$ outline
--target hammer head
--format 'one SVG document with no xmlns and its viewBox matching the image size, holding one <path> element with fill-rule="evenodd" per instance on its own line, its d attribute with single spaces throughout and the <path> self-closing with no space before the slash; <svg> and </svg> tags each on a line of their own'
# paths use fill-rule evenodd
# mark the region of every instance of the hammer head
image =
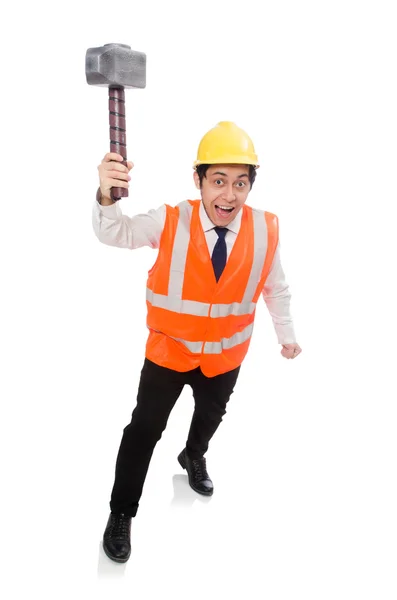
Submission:
<svg viewBox="0 0 397 600">
<path fill-rule="evenodd" d="M 146 84 L 146 54 L 132 50 L 130 46 L 124 44 L 112 43 L 101 47 L 89 48 L 86 54 L 86 75 L 87 83 L 91 85 L 130 88 L 145 88 Z"/>
</svg>

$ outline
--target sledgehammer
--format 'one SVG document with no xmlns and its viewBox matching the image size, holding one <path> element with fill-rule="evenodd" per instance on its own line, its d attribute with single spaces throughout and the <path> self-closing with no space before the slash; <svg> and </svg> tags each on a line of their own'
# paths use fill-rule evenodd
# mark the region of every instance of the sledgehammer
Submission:
<svg viewBox="0 0 397 600">
<path fill-rule="evenodd" d="M 124 88 L 146 88 L 146 54 L 131 50 L 130 46 L 124 44 L 110 43 L 101 47 L 89 48 L 86 53 L 86 78 L 88 84 L 109 88 L 109 115 L 110 137 L 110 151 L 115 152 L 123 156 L 123 165 L 127 167 L 126 124 L 125 101 Z M 111 191 L 112 199 L 116 201 L 123 197 L 128 197 L 128 188 L 113 187 Z"/>
</svg>

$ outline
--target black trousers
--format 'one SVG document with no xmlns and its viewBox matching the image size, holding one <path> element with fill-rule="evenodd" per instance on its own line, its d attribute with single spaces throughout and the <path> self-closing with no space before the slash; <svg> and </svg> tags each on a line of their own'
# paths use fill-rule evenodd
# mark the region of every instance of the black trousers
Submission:
<svg viewBox="0 0 397 600">
<path fill-rule="evenodd" d="M 199 368 L 182 373 L 160 366 L 145 358 L 144 365 L 142 369 L 137 398 L 137 404 L 132 414 L 131 422 L 124 428 L 115 468 L 115 479 L 110 502 L 110 508 L 113 513 L 123 513 L 132 517 L 136 515 L 144 483 L 155 446 L 160 439 L 165 428 L 171 411 L 186 384 L 192 386 L 195 407 L 186 444 L 186 450 L 189 457 L 193 459 L 202 457 L 208 449 L 209 442 L 219 425 L 226 411 L 226 405 L 234 389 L 240 369 L 239 367 L 227 373 L 210 378 L 206 377 Z"/>
</svg>

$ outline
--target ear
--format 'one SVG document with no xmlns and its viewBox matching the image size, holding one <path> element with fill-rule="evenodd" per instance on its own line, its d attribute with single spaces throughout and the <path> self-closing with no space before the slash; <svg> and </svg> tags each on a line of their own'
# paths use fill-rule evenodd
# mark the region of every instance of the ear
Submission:
<svg viewBox="0 0 397 600">
<path fill-rule="evenodd" d="M 196 187 L 196 188 L 200 190 L 200 180 L 197 172 L 195 171 L 194 170 L 193 176 Z"/>
</svg>

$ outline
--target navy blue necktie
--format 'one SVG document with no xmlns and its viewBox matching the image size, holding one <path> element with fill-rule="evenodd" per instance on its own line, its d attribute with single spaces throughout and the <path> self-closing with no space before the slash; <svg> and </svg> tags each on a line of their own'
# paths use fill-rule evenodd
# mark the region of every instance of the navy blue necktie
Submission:
<svg viewBox="0 0 397 600">
<path fill-rule="evenodd" d="M 215 227 L 214 229 L 218 235 L 218 239 L 213 250 L 212 257 L 212 262 L 216 279 L 218 281 L 225 267 L 227 259 L 227 251 L 225 237 L 228 229 L 224 227 Z"/>
</svg>

